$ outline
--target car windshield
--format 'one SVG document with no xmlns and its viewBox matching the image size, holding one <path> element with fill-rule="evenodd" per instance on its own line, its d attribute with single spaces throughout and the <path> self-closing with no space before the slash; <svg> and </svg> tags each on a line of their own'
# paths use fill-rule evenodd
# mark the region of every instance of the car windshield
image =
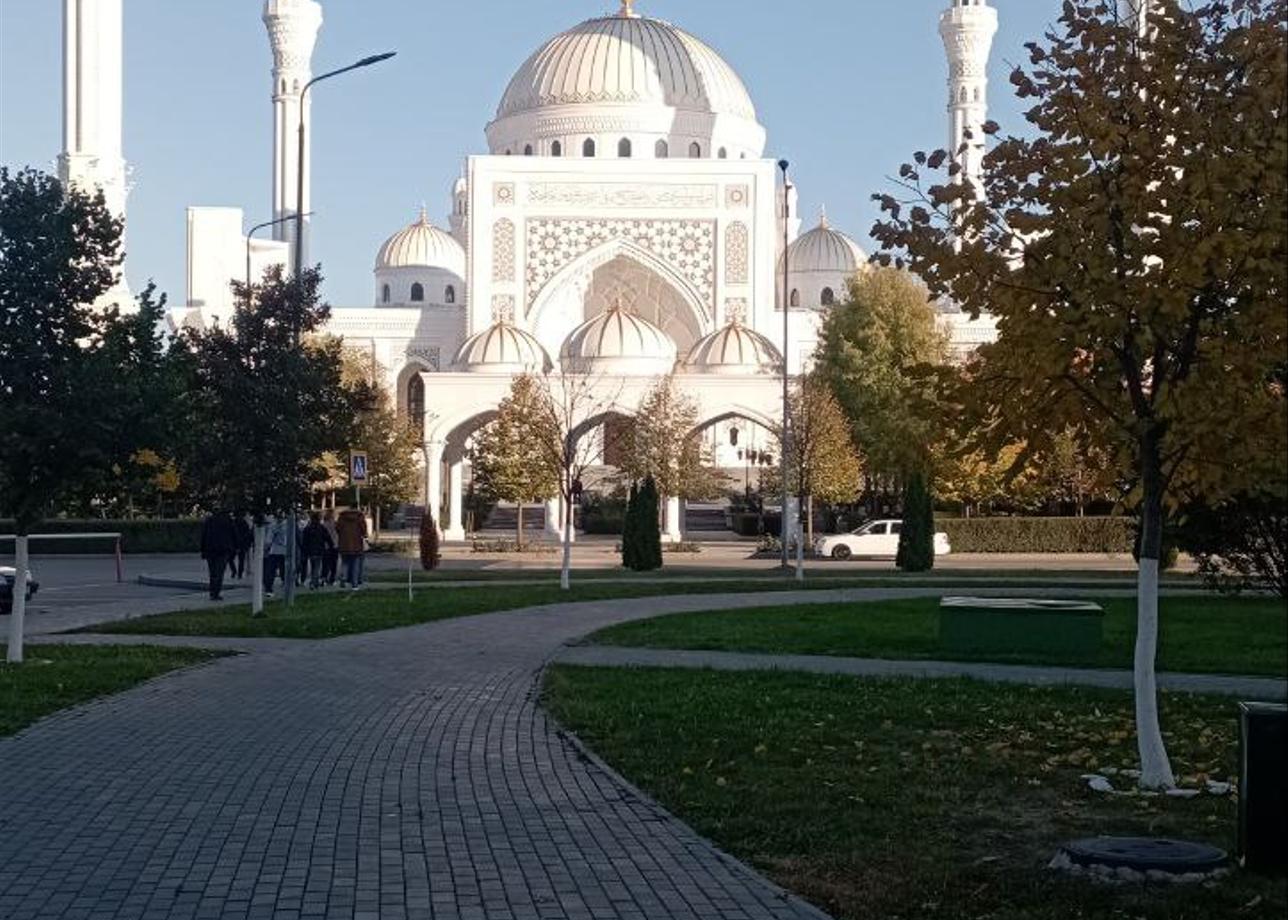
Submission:
<svg viewBox="0 0 1288 920">
<path fill-rule="evenodd" d="M 870 522 L 851 532 L 855 535 L 863 535 L 875 532 L 879 522 Z"/>
</svg>

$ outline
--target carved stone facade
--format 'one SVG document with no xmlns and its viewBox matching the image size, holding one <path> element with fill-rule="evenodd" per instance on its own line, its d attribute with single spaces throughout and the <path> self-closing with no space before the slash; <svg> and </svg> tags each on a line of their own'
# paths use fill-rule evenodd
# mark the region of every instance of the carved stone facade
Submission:
<svg viewBox="0 0 1288 920">
<path fill-rule="evenodd" d="M 528 186 L 526 198 L 528 205 L 586 208 L 632 209 L 648 208 L 681 209 L 688 210 L 713 208 L 717 202 L 717 186 L 704 184 L 665 184 L 647 185 L 636 183 L 590 182 L 534 182 Z"/>
<path fill-rule="evenodd" d="M 655 256 L 688 282 L 710 312 L 715 313 L 715 222 L 707 220 L 665 219 L 615 219 L 535 218 L 528 220 L 526 227 L 527 250 L 526 256 L 527 304 L 529 310 L 549 281 L 563 269 L 582 256 L 602 245 L 617 240 L 628 241 Z"/>
<path fill-rule="evenodd" d="M 493 261 L 492 280 L 496 282 L 513 282 L 516 276 L 515 269 L 516 244 L 515 239 L 515 225 L 510 219 L 503 218 L 496 221 L 493 226 L 493 238 L 492 255 Z"/>
<path fill-rule="evenodd" d="M 406 355 L 409 362 L 418 362 L 435 372 L 441 371 L 441 350 L 439 346 L 422 346 L 414 345 L 407 348 Z"/>
<path fill-rule="evenodd" d="M 725 323 L 738 323 L 744 326 L 748 321 L 748 301 L 744 298 L 730 298 L 725 301 Z"/>
<path fill-rule="evenodd" d="M 492 297 L 492 316 L 493 322 L 500 322 L 513 323 L 515 319 L 516 309 L 515 297 L 511 295 L 499 294 Z"/>
<path fill-rule="evenodd" d="M 746 224 L 739 222 L 732 222 L 725 229 L 725 281 L 729 284 L 746 284 L 749 280 L 750 270 L 749 266 L 750 252 L 749 232 Z"/>
</svg>

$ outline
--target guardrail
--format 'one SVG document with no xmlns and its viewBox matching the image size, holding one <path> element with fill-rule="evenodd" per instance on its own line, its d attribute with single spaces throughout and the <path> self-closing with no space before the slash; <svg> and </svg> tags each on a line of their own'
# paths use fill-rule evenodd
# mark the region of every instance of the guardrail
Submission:
<svg viewBox="0 0 1288 920">
<path fill-rule="evenodd" d="M 110 532 L 87 533 L 29 534 L 27 540 L 62 540 L 85 539 L 112 539 L 114 546 L 114 556 L 117 583 L 122 583 L 124 579 L 123 564 L 123 534 Z M 0 543 L 17 540 L 17 534 L 0 534 Z"/>
</svg>

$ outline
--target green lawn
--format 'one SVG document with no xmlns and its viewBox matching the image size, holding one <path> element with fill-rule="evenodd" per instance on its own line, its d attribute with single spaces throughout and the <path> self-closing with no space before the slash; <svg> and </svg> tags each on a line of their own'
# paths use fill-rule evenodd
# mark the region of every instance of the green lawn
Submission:
<svg viewBox="0 0 1288 920">
<path fill-rule="evenodd" d="M 562 591 L 556 582 L 545 584 L 420 587 L 410 603 L 404 590 L 371 590 L 353 593 L 302 594 L 290 611 L 280 601 L 266 605 L 267 617 L 252 620 L 247 605 L 163 614 L 86 627 L 82 632 L 106 633 L 321 639 L 394 628 L 444 619 L 553 603 L 686 594 L 705 594 L 747 591 L 795 590 L 802 587 L 791 580 L 752 583 L 738 580 L 676 584 L 667 582 L 615 583 L 575 583 L 571 591 Z M 806 584 L 811 590 L 838 587 L 835 582 L 817 580 Z"/>
<path fill-rule="evenodd" d="M 1091 884 L 1044 869 L 1061 841 L 1102 833 L 1182 836 L 1234 848 L 1236 801 L 1206 795 L 1190 800 L 1130 795 L 1112 797 L 1089 793 L 1079 775 L 1093 769 L 1128 768 L 1135 763 L 1131 697 L 1128 693 L 1069 688 L 1019 688 L 966 681 L 878 680 L 779 673 L 743 673 L 557 666 L 547 672 L 545 703 L 555 716 L 616 768 L 705 836 L 842 920 L 1197 920 L 1282 918 L 1288 908 L 1284 882 L 1239 875 L 1212 888 Z M 1232 700 L 1189 695 L 1164 695 L 1164 727 L 1174 764 L 1188 782 L 1233 776 L 1237 754 L 1237 720 Z"/>
<path fill-rule="evenodd" d="M 1131 668 L 1135 633 L 1135 601 L 1131 598 L 1097 598 L 1105 609 L 1104 642 L 1098 654 L 1090 658 L 1067 653 L 1061 655 L 952 653 L 937 642 L 938 599 L 907 600 L 811 606 L 807 605 L 671 615 L 615 626 L 592 635 L 586 643 L 622 646 L 826 655 L 899 659 L 985 660 L 1016 663 Z M 1171 671 L 1284 676 L 1288 668 L 1288 612 L 1281 598 L 1233 598 L 1207 595 L 1163 597 L 1160 602 L 1161 633 L 1159 667 Z"/>
<path fill-rule="evenodd" d="M 140 646 L 90 646 L 30 645 L 25 648 L 25 662 L 20 665 L 0 664 L 0 736 L 10 735 L 49 714 L 101 696 L 120 692 L 164 673 L 220 657 L 226 653 L 193 649 Z M 0 659 L 3 655 L 4 646 L 0 646 Z"/>
</svg>

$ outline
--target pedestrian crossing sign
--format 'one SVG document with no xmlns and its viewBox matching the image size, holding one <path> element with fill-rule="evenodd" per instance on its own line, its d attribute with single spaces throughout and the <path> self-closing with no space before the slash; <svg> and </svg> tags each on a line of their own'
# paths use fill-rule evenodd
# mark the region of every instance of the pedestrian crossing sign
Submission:
<svg viewBox="0 0 1288 920">
<path fill-rule="evenodd" d="M 350 459 L 349 472 L 351 485 L 364 485 L 368 482 L 369 467 L 367 451 L 350 451 Z"/>
</svg>

